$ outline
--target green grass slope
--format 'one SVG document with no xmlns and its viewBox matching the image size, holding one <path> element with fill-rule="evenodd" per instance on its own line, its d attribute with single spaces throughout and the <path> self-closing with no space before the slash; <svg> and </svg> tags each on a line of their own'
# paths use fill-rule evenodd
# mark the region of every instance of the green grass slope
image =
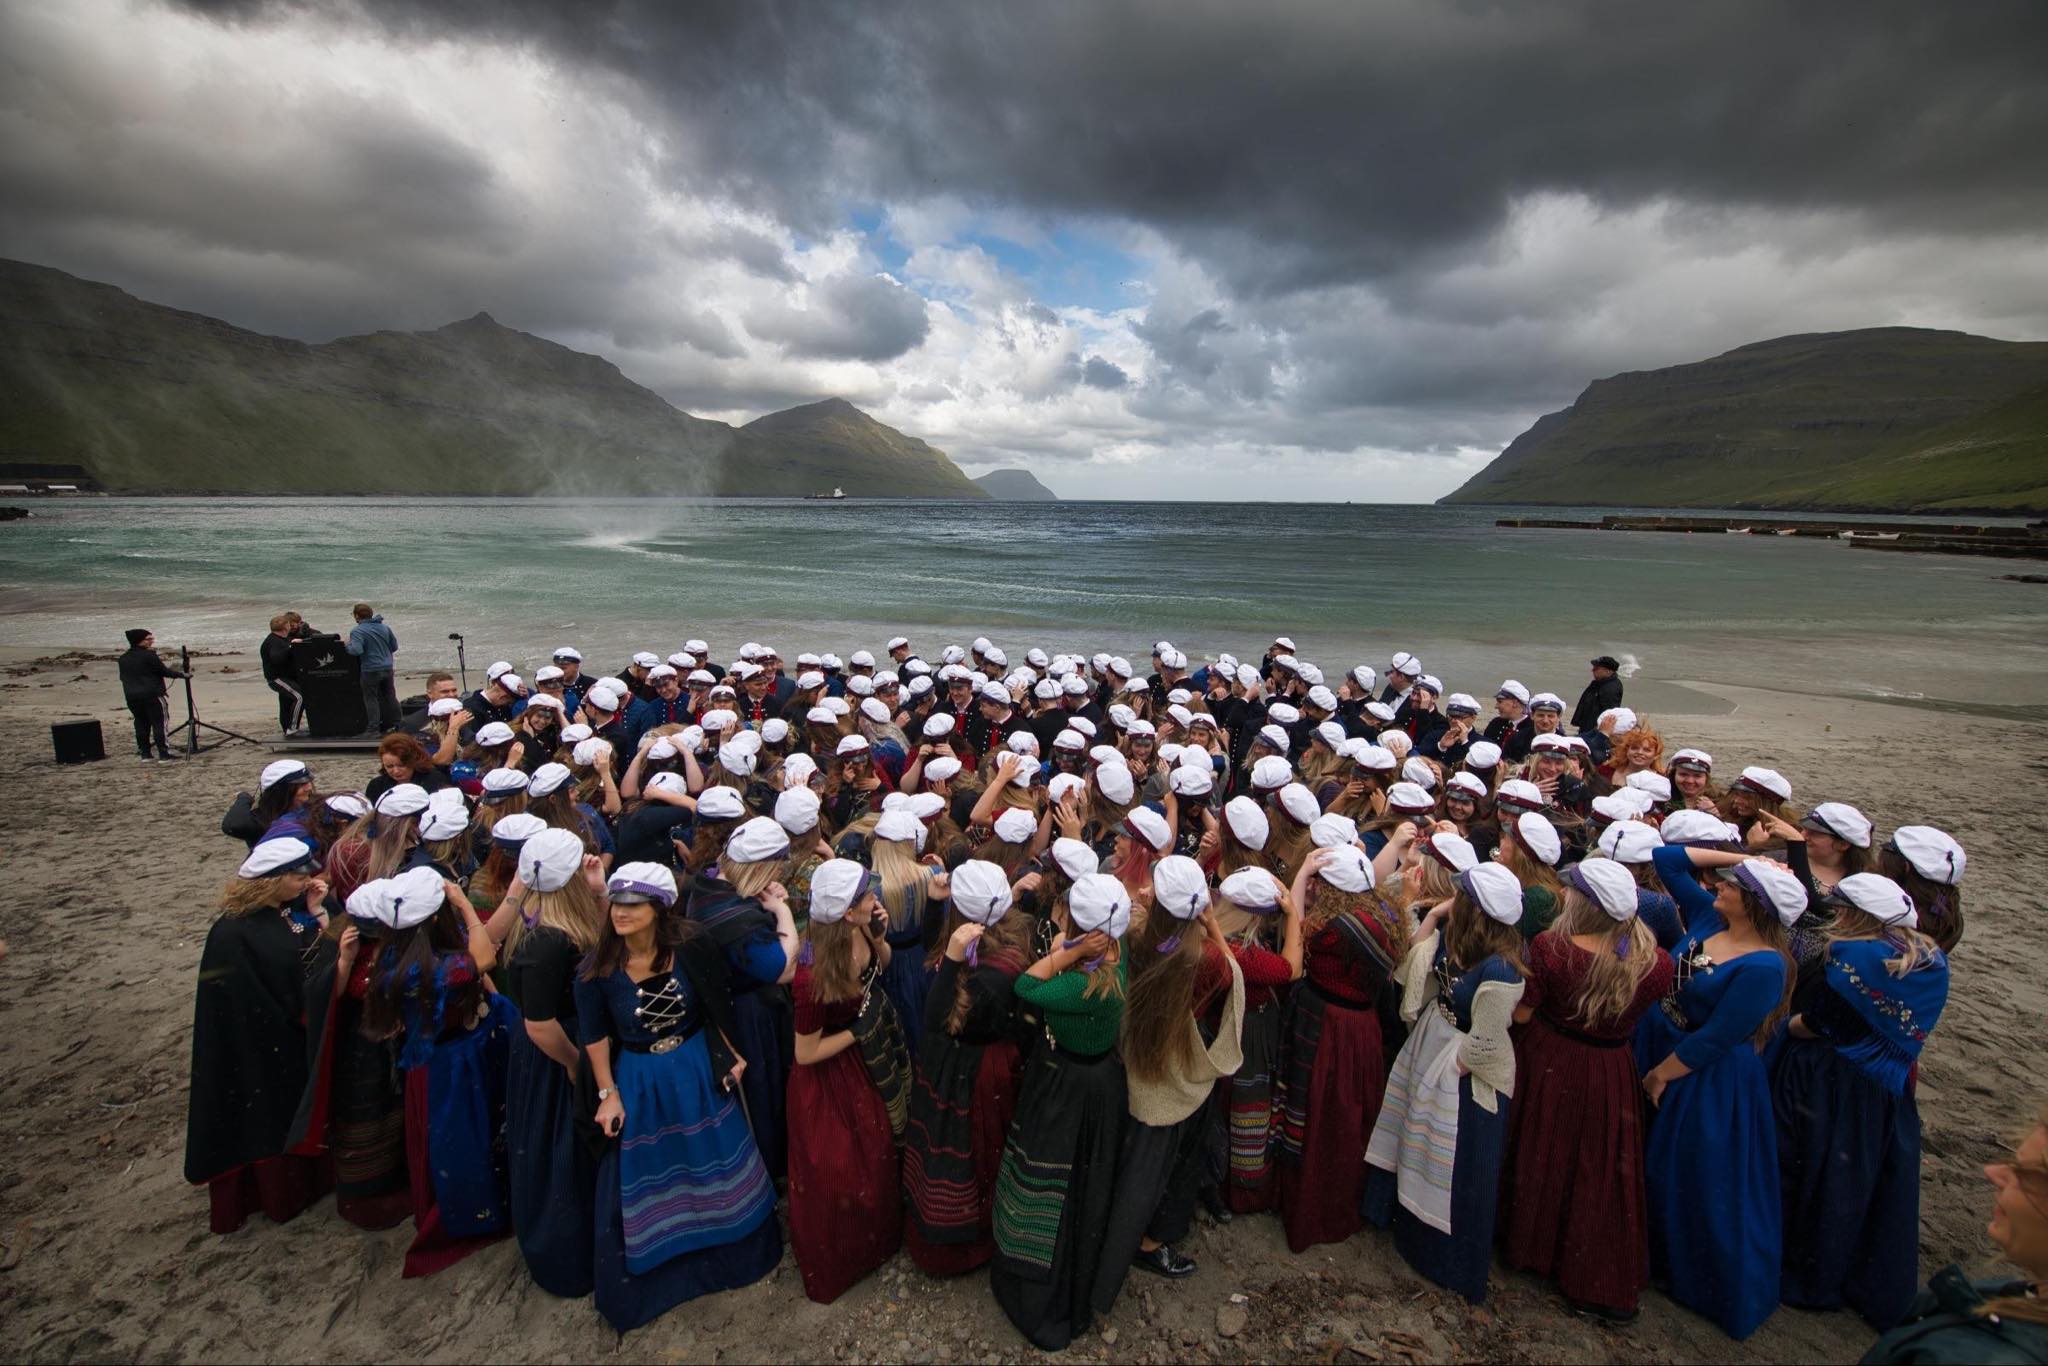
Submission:
<svg viewBox="0 0 2048 1366">
<path fill-rule="evenodd" d="M 880 423 L 843 399 L 829 399 L 767 415 L 739 428 L 734 443 L 724 456 L 718 492 L 805 496 L 842 487 L 847 495 L 985 499 L 988 495 L 965 476 L 942 451 Z"/>
<path fill-rule="evenodd" d="M 484 314 L 428 332 L 380 332 L 314 345 L 254 333 L 205 316 L 141 301 L 115 288 L 28 263 L 0 261 L 0 462 L 83 464 L 107 490 L 135 492 L 498 494 L 777 494 L 843 485 L 850 491 L 957 497 L 968 481 L 943 453 L 883 426 L 843 403 L 821 422 L 804 407 L 739 430 L 680 411 L 603 360 L 501 325 Z"/>
<path fill-rule="evenodd" d="M 2048 509 L 2048 343 L 2018 343 L 1926 329 L 1889 328 L 1781 338 L 1746 346 L 1704 362 L 1596 380 L 1569 409 L 1546 415 L 1444 502 L 1776 508 L 2033 512 Z"/>
</svg>

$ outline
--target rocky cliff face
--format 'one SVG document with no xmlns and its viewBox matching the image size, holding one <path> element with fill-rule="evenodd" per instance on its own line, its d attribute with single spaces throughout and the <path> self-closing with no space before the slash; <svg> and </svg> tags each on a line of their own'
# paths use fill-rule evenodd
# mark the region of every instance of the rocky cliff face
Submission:
<svg viewBox="0 0 2048 1366">
<path fill-rule="evenodd" d="M 1745 346 L 1703 362 L 1597 380 L 1568 409 L 1544 416 L 1445 502 L 1719 507 L 2030 510 L 2048 505 L 2048 429 L 2026 422 L 2026 396 L 2048 383 L 2048 343 L 2020 343 L 1925 329 L 1889 328 L 1787 337 Z"/>
<path fill-rule="evenodd" d="M 84 464 L 108 490 L 137 492 L 558 494 L 762 494 L 813 492 L 812 484 L 904 496 L 978 496 L 948 457 L 841 404 L 836 424 L 808 426 L 799 463 L 760 421 L 741 429 L 689 415 L 624 376 L 612 363 L 502 325 L 485 313 L 429 332 L 379 332 L 315 345 L 248 332 L 216 319 L 146 303 L 115 288 L 24 263 L 0 261 L 0 460 Z"/>
</svg>

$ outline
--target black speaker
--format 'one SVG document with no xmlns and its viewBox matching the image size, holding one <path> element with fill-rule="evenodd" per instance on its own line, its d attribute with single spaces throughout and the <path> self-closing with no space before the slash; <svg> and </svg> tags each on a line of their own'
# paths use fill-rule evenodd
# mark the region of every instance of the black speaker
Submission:
<svg viewBox="0 0 2048 1366">
<path fill-rule="evenodd" d="M 294 643 L 291 651 L 296 684 L 304 695 L 307 733 L 314 737 L 337 737 L 361 735 L 368 725 L 360 688 L 360 660 L 348 652 L 340 637 L 320 634 Z"/>
<path fill-rule="evenodd" d="M 53 724 L 51 730 L 55 759 L 59 764 L 73 764 L 101 760 L 106 757 L 101 726 L 98 720 L 80 720 Z"/>
</svg>

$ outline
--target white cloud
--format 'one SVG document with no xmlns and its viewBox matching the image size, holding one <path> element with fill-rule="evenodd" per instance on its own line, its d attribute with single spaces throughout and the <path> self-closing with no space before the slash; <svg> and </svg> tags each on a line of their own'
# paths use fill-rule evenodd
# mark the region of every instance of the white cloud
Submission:
<svg viewBox="0 0 2048 1366">
<path fill-rule="evenodd" d="M 1563 405 L 1596 376 L 1680 362 L 1781 333 L 1907 323 L 2018 337 L 2048 337 L 2048 234 L 2036 227 L 1993 236 L 1879 225 L 1848 211 L 1717 207 L 1665 197 L 1614 208 L 1579 193 L 1523 193 L 1480 242 L 1416 254 L 1401 270 L 1310 290 L 1247 294 L 1158 227 L 1098 216 L 1058 223 L 1042 212 L 947 193 L 872 207 L 904 257 L 893 273 L 859 230 L 802 228 L 690 168 L 701 135 L 628 81 L 546 56 L 543 47 L 467 39 L 397 41 L 338 12 L 296 10 L 226 26 L 146 2 L 53 0 L 0 12 L 0 249 L 252 327 L 317 338 L 374 327 L 431 327 L 478 311 L 606 357 L 691 412 L 733 420 L 834 393 L 949 451 L 971 471 L 1024 463 L 1065 496 L 1423 500 L 1454 487 L 1540 412 Z M 1066 233 L 1080 228 L 1133 263 L 1115 298 L 1049 304 L 1033 280 L 1059 278 Z M 1011 244 L 1045 271 L 1021 277 L 989 243 Z"/>
</svg>

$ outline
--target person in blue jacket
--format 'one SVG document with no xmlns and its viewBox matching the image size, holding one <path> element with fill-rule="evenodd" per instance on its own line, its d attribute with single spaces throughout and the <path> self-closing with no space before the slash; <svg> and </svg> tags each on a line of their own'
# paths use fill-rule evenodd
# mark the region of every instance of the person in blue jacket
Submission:
<svg viewBox="0 0 2048 1366">
<path fill-rule="evenodd" d="M 1674 992 L 1639 1024 L 1634 1043 L 1645 1092 L 1656 1109 L 1645 1154 L 1653 1272 L 1666 1281 L 1670 1298 L 1710 1318 L 1732 1338 L 1747 1338 L 1776 1309 L 1780 1295 L 1782 1216 L 1776 1130 L 1769 1076 L 1760 1051 L 1788 1014 L 1793 968 L 1786 946 L 1788 926 L 1806 912 L 1806 890 L 1787 869 L 1768 861 L 1710 849 L 1663 847 L 1652 854 L 1658 873 L 1678 904 L 1687 929 L 1671 952 L 1678 968 Z M 1710 893 L 1696 879 L 1697 868 L 1723 868 L 1724 880 Z"/>
<path fill-rule="evenodd" d="M 395 655 L 398 649 L 395 634 L 369 604 L 359 603 L 353 607 L 354 623 L 346 643 L 347 651 L 360 660 L 359 676 L 367 730 L 382 733 L 396 729 L 401 718 L 395 683 Z"/>
</svg>

